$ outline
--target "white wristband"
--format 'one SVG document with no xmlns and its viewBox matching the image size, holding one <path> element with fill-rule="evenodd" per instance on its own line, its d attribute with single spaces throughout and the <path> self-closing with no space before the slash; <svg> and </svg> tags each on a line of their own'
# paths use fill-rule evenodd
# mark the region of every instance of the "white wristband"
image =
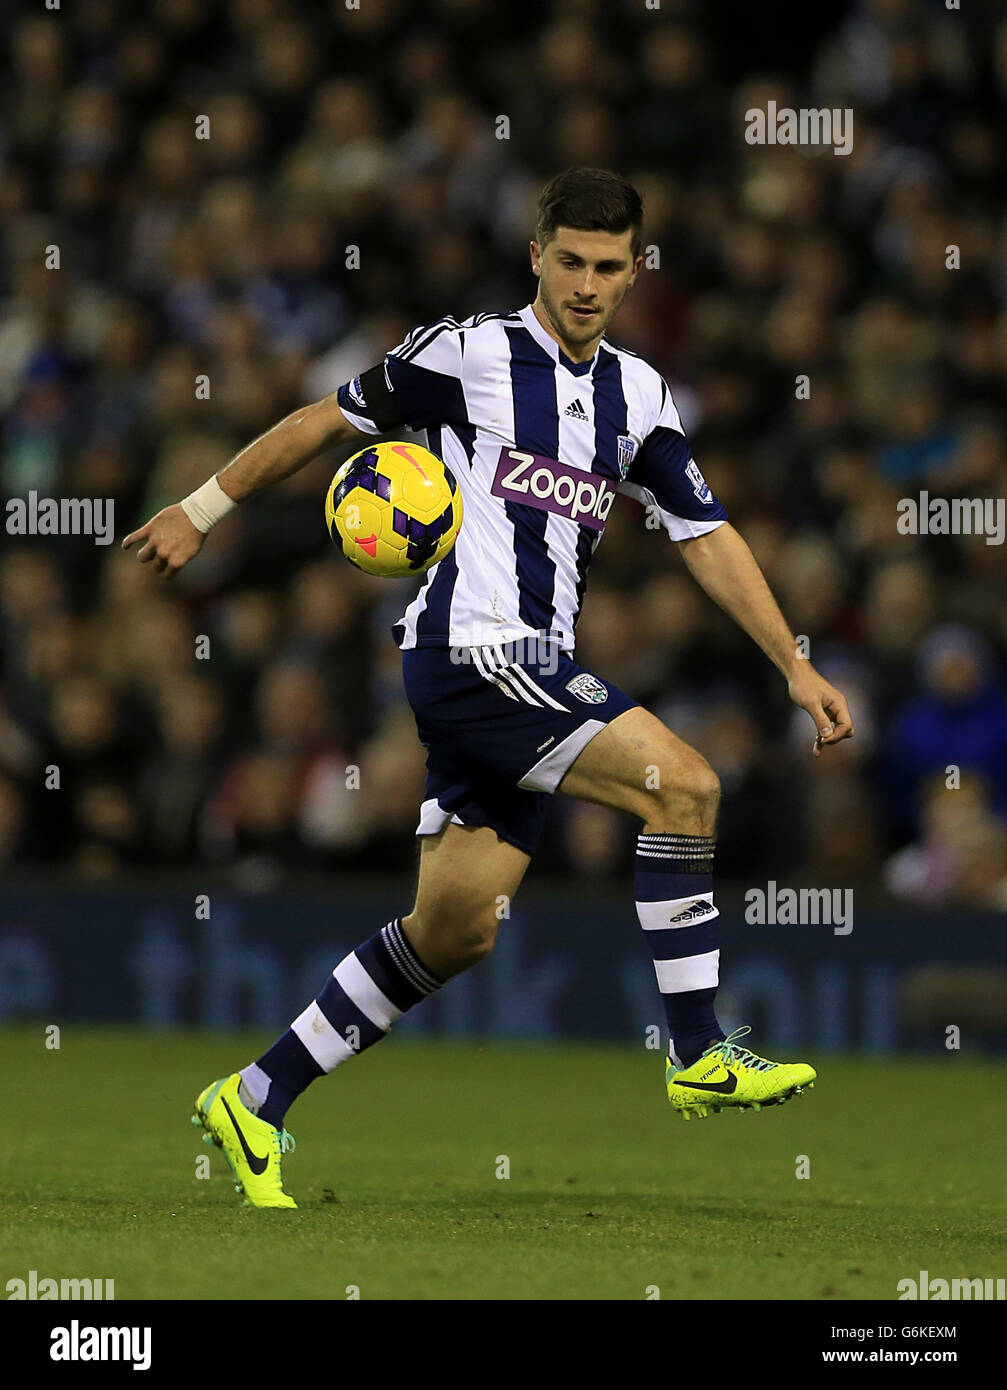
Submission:
<svg viewBox="0 0 1007 1390">
<path fill-rule="evenodd" d="M 208 533 L 215 524 L 237 505 L 236 501 L 228 496 L 220 486 L 216 476 L 214 476 L 179 503 L 181 507 L 194 526 L 203 533 Z"/>
</svg>

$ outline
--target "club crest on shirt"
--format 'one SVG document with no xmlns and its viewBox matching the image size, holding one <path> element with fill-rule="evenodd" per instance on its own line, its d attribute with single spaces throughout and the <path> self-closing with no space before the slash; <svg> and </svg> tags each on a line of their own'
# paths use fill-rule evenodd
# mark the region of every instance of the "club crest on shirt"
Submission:
<svg viewBox="0 0 1007 1390">
<path fill-rule="evenodd" d="M 600 704 L 606 702 L 608 695 L 607 688 L 591 674 L 585 672 L 579 674 L 568 682 L 565 687 L 569 691 L 576 697 L 584 702 Z"/>
<path fill-rule="evenodd" d="M 625 478 L 633 461 L 637 447 L 635 442 L 629 435 L 617 436 L 617 459 L 621 479 Z"/>
</svg>

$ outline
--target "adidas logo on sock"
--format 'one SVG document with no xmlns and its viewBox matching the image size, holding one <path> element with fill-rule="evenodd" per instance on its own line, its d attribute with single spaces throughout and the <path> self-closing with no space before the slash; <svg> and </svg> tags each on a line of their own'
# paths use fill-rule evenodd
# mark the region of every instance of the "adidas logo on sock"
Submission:
<svg viewBox="0 0 1007 1390">
<path fill-rule="evenodd" d="M 589 418 L 584 409 L 579 399 L 575 399 L 564 411 L 564 415 L 585 421 Z"/>
<path fill-rule="evenodd" d="M 719 915 L 710 901 L 694 901 L 690 906 L 670 917 L 669 922 L 671 926 Z"/>
</svg>

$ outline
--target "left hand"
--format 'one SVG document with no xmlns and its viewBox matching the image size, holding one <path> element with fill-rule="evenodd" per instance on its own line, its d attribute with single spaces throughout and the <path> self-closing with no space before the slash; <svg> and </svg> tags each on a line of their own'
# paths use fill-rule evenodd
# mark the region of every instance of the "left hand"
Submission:
<svg viewBox="0 0 1007 1390">
<path fill-rule="evenodd" d="M 795 669 L 788 682 L 788 692 L 794 703 L 807 711 L 815 722 L 817 734 L 813 751 L 815 757 L 820 756 L 822 747 L 840 742 L 852 736 L 854 731 L 846 697 L 823 678 L 808 661 L 801 661 Z"/>
</svg>

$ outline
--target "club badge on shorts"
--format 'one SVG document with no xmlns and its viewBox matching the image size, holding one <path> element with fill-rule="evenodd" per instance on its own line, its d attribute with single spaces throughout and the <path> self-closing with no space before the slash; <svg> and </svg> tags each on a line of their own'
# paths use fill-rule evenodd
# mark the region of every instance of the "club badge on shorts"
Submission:
<svg viewBox="0 0 1007 1390">
<path fill-rule="evenodd" d="M 583 702 L 599 704 L 605 702 L 608 696 L 607 688 L 591 674 L 583 672 L 567 682 L 565 688 Z"/>
</svg>

